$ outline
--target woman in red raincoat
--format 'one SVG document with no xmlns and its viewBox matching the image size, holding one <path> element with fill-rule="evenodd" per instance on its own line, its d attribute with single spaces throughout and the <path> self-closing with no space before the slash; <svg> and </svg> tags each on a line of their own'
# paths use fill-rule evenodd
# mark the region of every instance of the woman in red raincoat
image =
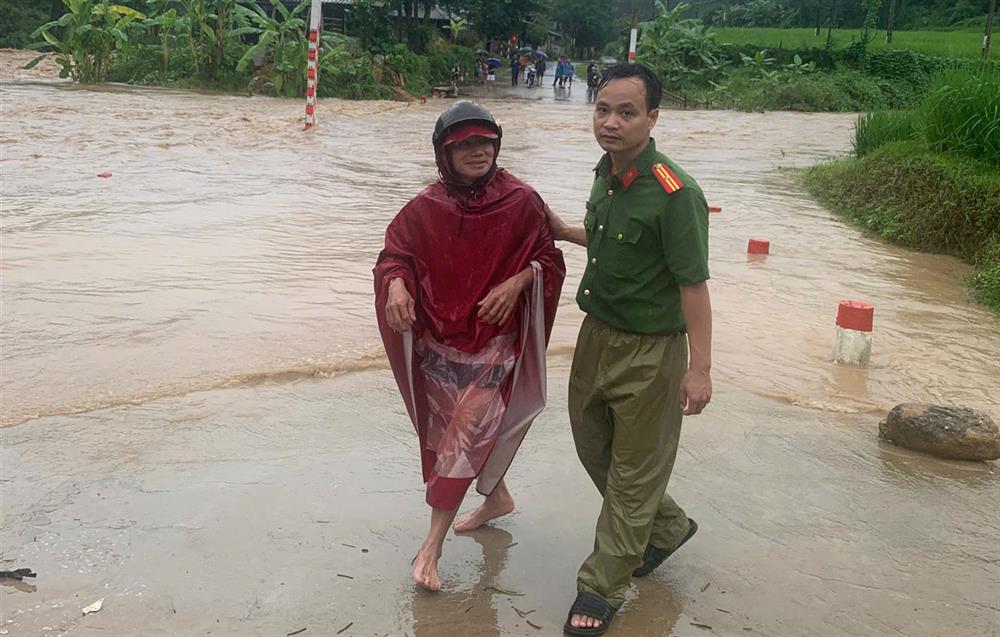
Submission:
<svg viewBox="0 0 1000 637">
<path fill-rule="evenodd" d="M 437 565 L 448 528 L 466 532 L 513 510 L 514 502 L 502 479 L 533 418 L 543 409 L 545 397 L 545 351 L 565 273 L 562 252 L 555 247 L 546 220 L 543 201 L 532 188 L 495 164 L 503 133 L 488 111 L 469 101 L 459 101 L 441 114 L 432 136 L 440 178 L 407 203 L 390 224 L 375 269 L 376 312 L 383 341 L 394 375 L 419 439 L 427 502 L 432 508 L 430 530 L 414 562 L 414 581 L 429 590 L 440 590 Z M 455 521 L 456 513 L 471 482 L 478 479 L 477 490 L 488 497 L 478 509 Z"/>
</svg>

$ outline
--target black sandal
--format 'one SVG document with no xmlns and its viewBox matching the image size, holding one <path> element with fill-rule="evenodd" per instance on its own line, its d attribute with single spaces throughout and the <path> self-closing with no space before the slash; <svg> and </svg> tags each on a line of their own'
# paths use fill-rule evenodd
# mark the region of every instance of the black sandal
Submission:
<svg viewBox="0 0 1000 637">
<path fill-rule="evenodd" d="M 617 611 L 608 601 L 598 595 L 588 592 L 580 592 L 570 609 L 564 628 L 566 634 L 583 637 L 602 635 L 608 630 L 610 622 Z M 601 625 L 596 627 L 572 627 L 571 622 L 573 615 L 579 615 L 601 621 Z"/>
<path fill-rule="evenodd" d="M 651 544 L 646 547 L 641 565 L 633 571 L 633 577 L 643 577 L 649 574 L 658 567 L 671 555 L 687 542 L 698 531 L 698 525 L 694 520 L 689 518 L 689 528 L 687 533 L 678 546 L 671 551 L 653 546 Z"/>
</svg>

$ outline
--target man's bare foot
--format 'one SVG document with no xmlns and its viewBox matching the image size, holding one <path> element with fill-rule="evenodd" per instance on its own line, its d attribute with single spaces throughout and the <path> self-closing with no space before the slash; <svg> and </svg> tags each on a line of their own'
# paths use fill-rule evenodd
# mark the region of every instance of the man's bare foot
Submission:
<svg viewBox="0 0 1000 637">
<path fill-rule="evenodd" d="M 583 615 L 574 614 L 571 618 L 571 626 L 575 628 L 597 628 L 602 625 L 602 621 L 594 618 Z"/>
<path fill-rule="evenodd" d="M 440 549 L 422 547 L 415 558 L 413 566 L 413 579 L 418 585 L 427 590 L 435 592 L 440 591 L 441 585 L 437 568 L 438 561 L 441 557 L 441 553 Z"/>
<path fill-rule="evenodd" d="M 487 498 L 482 505 L 473 511 L 458 518 L 453 525 L 453 530 L 457 533 L 467 532 L 478 528 L 490 521 L 508 514 L 514 510 L 515 506 L 514 500 L 506 490 L 502 492 L 497 491 Z"/>
</svg>

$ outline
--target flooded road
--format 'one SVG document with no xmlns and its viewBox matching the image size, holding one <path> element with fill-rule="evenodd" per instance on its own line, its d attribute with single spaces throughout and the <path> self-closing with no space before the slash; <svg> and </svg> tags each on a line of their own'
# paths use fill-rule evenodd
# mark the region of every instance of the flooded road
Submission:
<svg viewBox="0 0 1000 637">
<path fill-rule="evenodd" d="M 304 135 L 299 102 L 111 86 L 96 89 L 21 80 L 0 86 L 2 199 L 0 346 L 3 557 L 40 572 L 37 588 L 0 588 L 7 634 L 280 635 L 310 625 L 306 634 L 329 634 L 354 621 L 344 635 L 556 635 L 597 515 L 596 493 L 558 499 L 587 481 L 573 454 L 565 414 L 565 377 L 581 315 L 572 299 L 583 268 L 583 249 L 564 245 L 569 275 L 550 349 L 550 404 L 511 471 L 521 511 L 494 530 L 449 541 L 442 574 L 450 583 L 441 597 L 415 594 L 406 567 L 425 530 L 413 436 L 382 355 L 373 318 L 370 272 L 387 223 L 403 204 L 436 176 L 429 135 L 444 103 L 320 102 L 320 127 Z M 669 569 L 638 585 L 614 635 L 664 635 L 732 634 L 797 635 L 1000 635 L 999 477 L 995 465 L 933 461 L 874 442 L 877 417 L 895 403 L 911 400 L 966 404 L 1000 416 L 1000 321 L 968 300 L 960 281 L 969 269 L 952 258 L 912 253 L 867 239 L 803 195 L 793 170 L 848 151 L 852 115 L 664 111 L 655 133 L 659 147 L 695 176 L 721 214 L 711 217 L 716 396 L 709 414 L 688 423 L 672 485 L 705 532 Z M 598 154 L 583 99 L 544 87 L 526 99 L 484 99 L 505 129 L 500 163 L 530 183 L 564 218 L 580 220 Z M 830 364 L 837 302 L 850 297 L 876 305 L 872 366 L 865 369 Z M 770 239 L 773 255 L 751 261 L 744 252 L 750 236 Z M 82 619 L 78 609 L 104 595 L 110 601 L 103 612 Z M 536 631 L 514 609 L 537 610 Z M 489 585 L 524 593 L 523 599 L 483 590 Z"/>
</svg>

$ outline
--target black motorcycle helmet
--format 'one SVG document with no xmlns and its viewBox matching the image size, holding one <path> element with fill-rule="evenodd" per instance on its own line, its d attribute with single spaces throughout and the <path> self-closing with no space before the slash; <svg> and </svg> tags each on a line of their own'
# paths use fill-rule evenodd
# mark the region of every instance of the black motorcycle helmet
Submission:
<svg viewBox="0 0 1000 637">
<path fill-rule="evenodd" d="M 461 100 L 453 104 L 440 115 L 436 123 L 432 138 L 435 151 L 439 151 L 441 145 L 451 130 L 460 125 L 475 122 L 481 124 L 494 131 L 497 135 L 498 145 L 502 137 L 502 130 L 489 111 L 476 103 L 466 100 Z"/>
</svg>

